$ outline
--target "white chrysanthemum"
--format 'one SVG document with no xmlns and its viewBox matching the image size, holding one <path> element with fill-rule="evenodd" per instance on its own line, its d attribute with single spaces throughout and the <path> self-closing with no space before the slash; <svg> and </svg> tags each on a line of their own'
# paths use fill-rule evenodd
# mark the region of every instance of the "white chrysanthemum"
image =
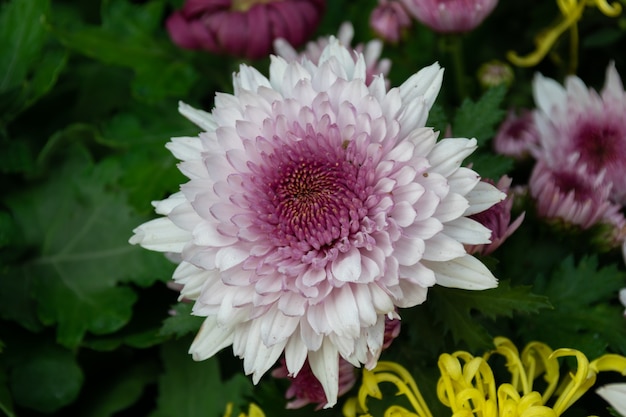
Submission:
<svg viewBox="0 0 626 417">
<path fill-rule="evenodd" d="M 381 351 L 386 316 L 395 316 L 395 307 L 412 307 L 425 301 L 428 288 L 435 284 L 477 290 L 495 287 L 498 282 L 481 262 L 466 254 L 463 244 L 488 244 L 491 231 L 468 217 L 502 200 L 506 196 L 480 179 L 477 173 L 460 165 L 476 147 L 475 139 L 445 139 L 437 142 L 435 132 L 423 126 L 441 85 L 443 71 L 435 64 L 420 71 L 399 87 L 387 91 L 383 77 L 376 77 L 368 87 L 365 82 L 366 65 L 362 55 L 354 56 L 333 38 L 315 65 L 311 61 L 291 62 L 273 56 L 269 79 L 244 64 L 234 78 L 234 94 L 217 94 L 211 114 L 181 104 L 180 111 L 205 131 L 197 138 L 174 138 L 167 146 L 180 161 L 179 168 L 189 179 L 180 192 L 154 205 L 162 217 L 139 226 L 130 242 L 152 250 L 180 254 L 181 262 L 174 274 L 174 280 L 183 286 L 180 296 L 194 301 L 194 314 L 207 317 L 190 350 L 195 359 L 205 359 L 230 345 L 256 383 L 283 353 L 289 373 L 297 374 L 308 356 L 311 369 L 323 385 L 330 407 L 336 403 L 338 384 L 338 355 L 357 366 L 374 367 Z"/>
</svg>

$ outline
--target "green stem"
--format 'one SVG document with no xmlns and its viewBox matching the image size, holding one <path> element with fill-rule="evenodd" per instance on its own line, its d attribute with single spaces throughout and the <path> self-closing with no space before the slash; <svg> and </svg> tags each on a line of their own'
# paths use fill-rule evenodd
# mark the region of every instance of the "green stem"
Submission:
<svg viewBox="0 0 626 417">
<path fill-rule="evenodd" d="M 468 96 L 465 66 L 463 54 L 463 40 L 461 35 L 453 35 L 455 34 L 449 36 L 448 41 L 448 51 L 451 56 L 455 80 L 456 81 L 457 93 L 460 102 Z"/>
</svg>

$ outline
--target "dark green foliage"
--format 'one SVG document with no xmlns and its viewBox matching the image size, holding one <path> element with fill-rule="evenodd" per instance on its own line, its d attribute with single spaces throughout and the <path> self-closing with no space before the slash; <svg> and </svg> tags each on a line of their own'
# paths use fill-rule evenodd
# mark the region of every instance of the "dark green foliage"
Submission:
<svg viewBox="0 0 626 417">
<path fill-rule="evenodd" d="M 164 256 L 128 244 L 134 228 L 155 216 L 151 202 L 175 193 L 186 180 L 176 167 L 177 161 L 164 146 L 171 137 L 197 135 L 200 130 L 177 112 L 179 100 L 210 111 L 215 92 L 232 92 L 232 73 L 243 62 L 239 59 L 179 49 L 171 42 L 163 25 L 167 17 L 184 0 L 0 0 L 0 417 L 130 417 L 221 417 L 228 402 L 234 402 L 234 417 L 256 400 L 270 416 L 341 415 L 341 403 L 333 410 L 285 410 L 287 381 L 266 376 L 256 388 L 229 349 L 206 361 L 194 362 L 187 351 L 204 318 L 191 315 L 192 303 L 177 301 L 178 294 L 166 286 L 176 266 Z M 617 293 L 626 283 L 622 255 L 616 250 L 601 249 L 587 235 L 549 226 L 534 216 L 531 200 L 518 200 L 517 211 L 526 210 L 525 224 L 485 262 L 500 280 L 499 288 L 477 292 L 433 286 L 424 305 L 402 310 L 402 334 L 381 359 L 396 360 L 411 370 L 436 416 L 448 412 L 436 399 L 437 361 L 439 354 L 465 348 L 479 356 L 499 334 L 512 338 L 521 345 L 539 339 L 555 347 L 576 347 L 592 357 L 607 351 L 626 354 L 626 329 Z M 493 153 L 490 143 L 509 106 L 533 107 L 530 84 L 536 69 L 559 79 L 565 72 L 557 59 L 531 69 L 516 69 L 514 84 L 479 92 L 474 75 L 481 64 L 494 58 L 503 59 L 508 50 L 528 48 L 535 34 L 557 10 L 551 2 L 529 1 L 529 5 L 501 1 L 491 18 L 475 31 L 464 35 L 466 97 L 457 97 L 451 61 L 441 48 L 440 36 L 416 23 L 397 45 L 385 44 L 383 57 L 392 59 L 390 86 L 397 86 L 422 67 L 438 60 L 446 70 L 441 94 L 429 114 L 427 125 L 445 136 L 477 138 L 478 150 L 466 160 L 485 179 L 512 175 L 516 184 L 526 184 L 530 166 Z M 623 70 L 624 28 L 596 17 L 581 21 L 581 72 L 598 85 L 610 58 Z M 317 35 L 335 34 L 341 22 L 349 19 L 355 26 L 355 44 L 372 39 L 368 18 L 377 1 L 328 0 L 328 9 Z M 269 59 L 249 63 L 266 74 Z M 381 408 L 394 399 L 393 394 L 376 406 Z"/>
</svg>

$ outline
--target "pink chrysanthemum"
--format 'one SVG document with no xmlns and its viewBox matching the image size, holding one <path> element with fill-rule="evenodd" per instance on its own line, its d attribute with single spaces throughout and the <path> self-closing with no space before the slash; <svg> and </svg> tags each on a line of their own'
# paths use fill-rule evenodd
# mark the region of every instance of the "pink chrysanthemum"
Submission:
<svg viewBox="0 0 626 417">
<path fill-rule="evenodd" d="M 156 212 L 164 216 L 137 227 L 130 242 L 152 250 L 177 253 L 181 260 L 173 279 L 184 286 L 180 296 L 194 300 L 194 314 L 207 317 L 189 351 L 196 360 L 206 359 L 231 344 L 235 355 L 243 358 L 244 371 L 257 383 L 283 353 L 289 373 L 296 376 L 307 359 L 327 398 L 327 406 L 335 405 L 338 393 L 338 355 L 356 366 L 374 367 L 383 346 L 385 318 L 395 316 L 396 307 L 412 307 L 425 301 L 428 288 L 435 284 L 475 290 L 496 287 L 497 281 L 482 263 L 466 253 L 463 245 L 488 243 L 491 231 L 467 217 L 488 208 L 505 197 L 494 187 L 481 181 L 477 173 L 459 165 L 476 147 L 476 139 L 445 139 L 437 142 L 435 132 L 423 126 L 441 85 L 443 72 L 436 63 L 418 72 L 397 88 L 387 91 L 382 76 L 365 85 L 366 65 L 362 54 L 354 61 L 352 53 L 333 38 L 316 64 L 310 61 L 296 62 L 273 56 L 268 77 L 243 64 L 234 78 L 234 94 L 216 94 L 214 109 L 209 113 L 181 104 L 180 111 L 204 130 L 199 137 L 173 138 L 168 147 L 181 162 L 178 167 L 189 179 L 179 192 L 155 204 Z"/>
<path fill-rule="evenodd" d="M 183 48 L 190 49 L 202 49 L 215 53 L 255 59 L 266 57 L 272 52 L 272 42 L 278 38 L 285 38 L 292 44 L 298 46 L 303 44 L 316 30 L 325 8 L 325 0 L 186 0 L 182 9 L 176 11 L 167 19 L 166 27 L 174 43 Z"/>
<path fill-rule="evenodd" d="M 493 140 L 493 148 L 497 153 L 519 159 L 522 159 L 530 155 L 532 149 L 536 148 L 539 141 L 539 134 L 534 122 L 534 117 L 532 112 L 524 109 L 518 114 L 513 110 L 509 111 L 506 118 L 500 126 Z"/>
<path fill-rule="evenodd" d="M 398 0 L 379 0 L 378 5 L 373 10 L 370 15 L 370 26 L 377 35 L 387 42 L 396 43 L 400 40 L 404 32 L 411 26 L 411 19 L 402 3 Z"/>
<path fill-rule="evenodd" d="M 612 225 L 617 229 L 622 229 L 625 223 L 620 207 L 609 200 L 612 190 L 611 184 L 605 181 L 603 172 L 598 175 L 591 174 L 583 164 L 574 155 L 560 167 L 551 168 L 543 161 L 538 161 L 534 167 L 529 180 L 530 193 L 535 200 L 539 216 L 550 219 L 559 219 L 571 224 L 577 225 L 584 230 L 601 223 Z"/>
<path fill-rule="evenodd" d="M 358 44 L 352 48 L 351 45 L 354 35 L 354 28 L 350 22 L 344 22 L 340 27 L 337 38 L 341 44 L 347 48 L 351 48 L 355 51 L 351 56 L 356 61 L 361 53 L 363 54 L 366 66 L 366 83 L 369 85 L 373 80 L 375 76 L 381 75 L 386 78 L 391 68 L 391 62 L 388 58 L 380 59 L 383 47 L 383 43 L 377 39 L 371 40 L 365 44 Z M 328 46 L 331 36 L 319 37 L 316 41 L 307 42 L 304 51 L 298 53 L 290 43 L 284 39 L 277 39 L 274 43 L 276 54 L 288 61 L 301 61 L 305 58 L 317 65 L 324 50 Z M 387 88 L 390 83 L 387 81 Z"/>
<path fill-rule="evenodd" d="M 523 221 L 525 214 L 524 212 L 511 223 L 511 211 L 514 201 L 514 194 L 509 192 L 512 179 L 507 176 L 502 176 L 496 185 L 498 189 L 507 195 L 506 199 L 496 204 L 489 209 L 470 217 L 482 224 L 492 231 L 491 236 L 491 243 L 487 244 L 476 245 L 465 247 L 469 254 L 474 254 L 487 255 L 491 253 L 501 246 L 503 242 L 517 230 Z"/>
<path fill-rule="evenodd" d="M 486 17 L 491 13 L 498 3 L 498 0 L 402 0 L 408 10 L 416 19 L 436 32 L 445 33 L 459 33 L 471 31 L 483 22 Z"/>
<path fill-rule="evenodd" d="M 575 76 L 568 77 L 565 82 L 565 88 L 554 80 L 546 78 L 539 74 L 535 78 L 533 84 L 534 99 L 538 108 L 536 112 L 536 124 L 539 132 L 540 148 L 536 153 L 537 159 L 543 159 L 553 167 L 563 165 L 570 156 L 576 155 L 580 164 L 584 164 L 592 175 L 598 175 L 601 171 L 605 171 L 604 177 L 606 182 L 612 183 L 612 192 L 609 198 L 620 205 L 626 205 L 626 117 L 626 93 L 613 63 L 607 69 L 605 86 L 599 95 L 595 90 L 587 88 L 581 79 Z"/>
</svg>

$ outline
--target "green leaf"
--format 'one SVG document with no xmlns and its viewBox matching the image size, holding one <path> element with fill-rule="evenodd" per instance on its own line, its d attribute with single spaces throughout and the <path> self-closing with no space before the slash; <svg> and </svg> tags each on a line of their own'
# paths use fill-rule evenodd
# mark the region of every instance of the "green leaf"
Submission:
<svg viewBox="0 0 626 417">
<path fill-rule="evenodd" d="M 427 121 L 426 126 L 431 127 L 437 132 L 441 132 L 439 136 L 441 138 L 447 127 L 449 122 L 449 120 L 442 106 L 437 103 L 435 103 L 432 107 L 429 112 Z"/>
<path fill-rule="evenodd" d="M 511 287 L 508 281 L 501 280 L 497 288 L 479 291 L 472 291 L 440 287 L 435 287 L 430 291 L 434 293 L 430 304 L 436 313 L 436 317 L 443 322 L 445 328 L 450 330 L 455 341 L 465 340 L 471 348 L 481 348 L 490 344 L 494 335 L 490 335 L 478 319 L 481 316 L 494 320 L 500 317 L 513 317 L 514 313 L 521 314 L 535 313 L 551 307 L 547 297 L 533 294 L 530 286 Z"/>
<path fill-rule="evenodd" d="M 0 365 L 0 411 L 7 417 L 15 417 L 15 414 L 13 410 L 13 403 L 11 395 L 8 388 L 8 376 L 6 371 L 4 367 Z"/>
<path fill-rule="evenodd" d="M 136 98 L 148 102 L 156 103 L 167 97 L 181 97 L 187 94 L 198 77 L 196 70 L 189 64 L 178 57 L 179 52 L 164 35 L 161 25 L 164 11 L 164 2 L 160 0 L 148 2 L 144 4 L 133 4 L 126 0 L 107 0 L 102 5 L 102 26 L 85 25 L 70 28 L 54 25 L 52 31 L 62 43 L 69 48 L 103 63 L 130 68 L 136 73 L 132 88 Z"/>
<path fill-rule="evenodd" d="M 500 108 L 501 104 L 506 93 L 506 88 L 503 84 L 486 91 L 478 101 L 474 102 L 469 99 L 465 99 L 455 115 L 452 127 L 454 136 L 459 137 L 476 138 L 480 147 L 494 135 L 496 126 L 504 117 L 505 111 Z"/>
<path fill-rule="evenodd" d="M 0 20 L 0 45 L 7 45 L 0 49 L 0 68 L 6 69 L 0 76 L 0 124 L 11 120 L 22 111 L 30 106 L 50 90 L 58 78 L 67 61 L 67 51 L 53 48 L 43 48 L 48 34 L 43 22 L 49 8 L 49 0 L 15 0 L 5 5 Z"/>
<path fill-rule="evenodd" d="M 192 315 L 192 310 L 193 304 L 190 302 L 181 302 L 172 307 L 172 315 L 165 320 L 164 321 L 160 333 L 165 336 L 174 336 L 178 338 L 186 335 L 190 333 L 197 333 L 199 330 L 204 318 Z"/>
<path fill-rule="evenodd" d="M 239 403 L 243 396 L 251 393 L 251 384 L 248 378 L 241 373 L 237 373 L 229 381 L 223 381 L 220 376 L 218 361 L 216 357 L 211 358 L 201 362 L 194 362 L 188 352 L 190 340 L 188 338 L 167 343 L 162 346 L 162 355 L 165 371 L 159 379 L 159 396 L 157 402 L 157 410 L 149 417 L 215 417 L 222 416 L 228 402 L 234 402 Z"/>
<path fill-rule="evenodd" d="M 78 415 L 82 417 L 110 417 L 136 403 L 139 399 L 148 385 L 156 382 L 158 375 L 158 367 L 156 361 L 142 361 L 124 369 L 118 369 L 112 377 L 108 378 L 108 375 L 103 375 L 106 379 L 105 383 L 99 385 L 97 392 L 84 398 Z"/>
<path fill-rule="evenodd" d="M 34 296 L 33 277 L 24 274 L 21 269 L 13 267 L 5 267 L 0 270 L 0 318 L 13 321 L 19 324 L 23 327 L 33 332 L 41 331 L 42 326 L 37 314 L 37 306 Z"/>
<path fill-rule="evenodd" d="M 617 298 L 618 291 L 624 286 L 625 273 L 612 264 L 600 267 L 596 255 L 582 258 L 576 265 L 572 256 L 565 258 L 548 279 L 542 278 L 536 280 L 535 290 L 549 297 L 550 301 L 554 306 L 554 310 L 543 312 L 538 320 L 523 320 L 522 325 L 522 333 L 528 338 L 540 338 L 554 348 L 565 347 L 578 349 L 593 358 L 605 352 L 607 347 L 624 354 L 626 353 L 626 332 L 623 319 L 623 307 L 614 302 Z"/>
<path fill-rule="evenodd" d="M 513 169 L 514 163 L 514 159 L 501 155 L 483 151 L 484 149 L 480 148 L 476 151 L 465 160 L 465 164 L 471 164 L 473 170 L 479 173 L 484 178 L 490 178 L 497 182 L 499 178 L 508 173 Z"/>
<path fill-rule="evenodd" d="M 77 155 L 60 164 L 59 169 L 51 173 L 44 183 L 7 199 L 6 204 L 10 207 L 26 241 L 38 254 L 20 267 L 20 272 L 12 279 L 33 279 L 33 291 L 37 304 L 39 317 L 45 325 L 57 324 L 57 340 L 65 346 L 77 346 L 87 331 L 96 334 L 107 334 L 118 330 L 130 320 L 136 296 L 131 288 L 122 284 L 128 281 L 146 287 L 159 279 L 169 279 L 174 266 L 161 255 L 127 244 L 133 228 L 143 222 L 126 203 L 123 193 L 113 187 L 122 170 L 115 161 L 105 161 L 95 166 L 84 156 Z"/>
<path fill-rule="evenodd" d="M 69 351 L 56 346 L 48 346 L 40 349 L 12 369 L 10 381 L 10 386 L 13 393 L 15 402 L 20 405 L 40 412 L 51 413 L 73 402 L 79 394 L 83 380 L 83 374 L 73 354 Z"/>
<path fill-rule="evenodd" d="M 33 169 L 34 165 L 33 157 L 29 148 L 25 141 L 19 140 L 0 139 L 0 172 L 5 173 L 16 173 L 27 172 Z"/>
<path fill-rule="evenodd" d="M 0 93 L 20 85 L 27 76 L 31 66 L 38 61 L 40 52 L 46 37 L 46 31 L 42 23 L 42 17 L 49 11 L 49 0 L 13 0 L 4 4 L 0 12 L 0 54 L 0 67 L 2 71 L 0 75 Z"/>
<path fill-rule="evenodd" d="M 568 256 L 554 272 L 546 284 L 545 293 L 556 306 L 578 309 L 582 306 L 611 299 L 615 297 L 620 288 L 624 287 L 626 275 L 613 264 L 598 269 L 598 259 L 596 255 L 582 258 L 576 266 L 572 256 Z"/>
</svg>

